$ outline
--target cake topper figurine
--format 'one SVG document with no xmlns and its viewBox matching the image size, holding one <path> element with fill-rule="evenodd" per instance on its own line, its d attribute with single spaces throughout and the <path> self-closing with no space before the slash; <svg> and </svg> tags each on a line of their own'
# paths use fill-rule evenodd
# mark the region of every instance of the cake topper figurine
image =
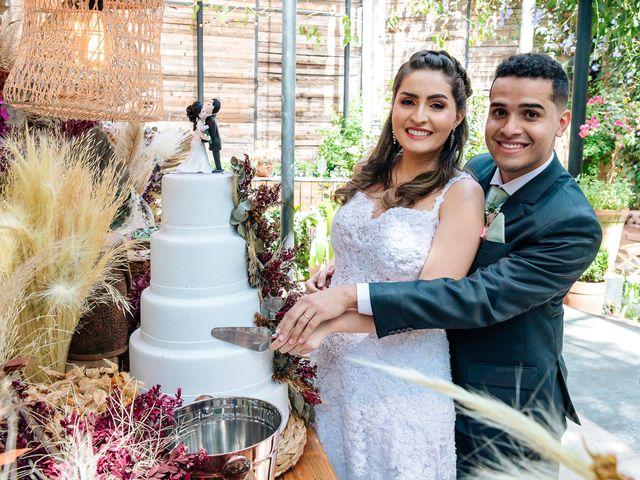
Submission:
<svg viewBox="0 0 640 480">
<path fill-rule="evenodd" d="M 216 121 L 216 115 L 221 107 L 221 100 L 215 98 L 204 103 L 203 110 L 207 115 L 205 119 L 205 122 L 208 127 L 209 139 L 209 148 L 213 155 L 215 166 L 214 173 L 223 172 L 220 160 L 221 141 Z"/>
<path fill-rule="evenodd" d="M 193 126 L 193 138 L 191 144 L 191 150 L 187 159 L 181 163 L 178 169 L 179 172 L 192 173 L 212 173 L 213 170 L 204 144 L 210 142 L 210 137 L 208 133 L 208 127 L 206 123 L 206 118 L 209 114 L 200 102 L 197 101 L 186 108 L 186 113 Z"/>
</svg>

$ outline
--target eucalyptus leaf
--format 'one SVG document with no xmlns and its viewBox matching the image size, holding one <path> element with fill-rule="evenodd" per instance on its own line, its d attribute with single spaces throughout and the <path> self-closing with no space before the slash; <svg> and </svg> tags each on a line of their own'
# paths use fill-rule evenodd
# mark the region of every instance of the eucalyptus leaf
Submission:
<svg viewBox="0 0 640 480">
<path fill-rule="evenodd" d="M 246 228 L 245 224 L 242 223 L 238 223 L 236 226 L 238 234 L 242 237 L 246 239 Z M 231 223 L 233 224 L 233 220 Z"/>
<path fill-rule="evenodd" d="M 300 392 L 296 390 L 290 389 L 290 395 L 292 398 L 292 403 L 294 408 L 298 414 L 302 415 L 305 405 L 304 399 Z"/>
<path fill-rule="evenodd" d="M 235 225 L 242 222 L 246 221 L 249 215 L 249 211 L 251 210 L 251 203 L 248 199 L 240 202 L 236 208 L 232 212 L 231 223 Z"/>
</svg>

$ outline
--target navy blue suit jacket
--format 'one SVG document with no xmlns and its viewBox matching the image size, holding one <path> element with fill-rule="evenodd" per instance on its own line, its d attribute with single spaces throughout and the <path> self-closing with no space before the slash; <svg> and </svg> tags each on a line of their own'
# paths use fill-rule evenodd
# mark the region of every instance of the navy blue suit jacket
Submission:
<svg viewBox="0 0 640 480">
<path fill-rule="evenodd" d="M 511 196 L 501 208 L 505 218 L 505 244 L 483 240 L 468 276 L 460 280 L 444 279 L 398 283 L 370 283 L 370 296 L 378 337 L 413 329 L 435 328 L 446 329 L 450 344 L 453 381 L 462 387 L 485 391 L 519 409 L 540 408 L 560 415 L 563 425 L 566 417 L 579 422 L 567 390 L 567 371 L 562 357 L 563 337 L 563 299 L 570 287 L 594 259 L 601 241 L 601 230 L 592 208 L 573 179 L 555 157 L 547 168 Z M 477 180 L 486 192 L 496 167 L 491 157 L 487 153 L 471 159 L 466 168 Z M 458 416 L 456 429 L 468 435 L 470 429 L 480 427 L 466 417 Z"/>
</svg>

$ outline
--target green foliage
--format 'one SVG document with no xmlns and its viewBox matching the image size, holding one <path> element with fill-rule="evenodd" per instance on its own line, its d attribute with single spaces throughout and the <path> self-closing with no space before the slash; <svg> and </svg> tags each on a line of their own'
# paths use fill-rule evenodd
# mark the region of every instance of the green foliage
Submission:
<svg viewBox="0 0 640 480">
<path fill-rule="evenodd" d="M 632 185 L 632 189 L 634 193 L 633 197 L 631 201 L 630 208 L 637 210 L 640 209 L 640 145 L 636 144 L 633 148 L 628 151 L 630 158 L 634 158 L 634 161 L 625 163 L 622 167 L 624 176 L 628 179 Z"/>
<path fill-rule="evenodd" d="M 579 134 L 584 140 L 584 147 L 585 167 L 589 172 L 606 171 L 611 179 L 618 174 L 619 170 L 638 163 L 637 149 L 638 145 L 638 134 L 640 134 L 640 125 L 637 120 L 640 115 L 640 102 L 615 94 L 605 95 L 597 95 L 589 99 L 587 103 L 586 116 L 587 120 L 580 128 Z"/>
<path fill-rule="evenodd" d="M 309 269 L 316 269 L 330 262 L 333 258 L 333 251 L 330 239 L 330 230 L 337 206 L 332 200 L 326 200 L 319 207 L 319 215 L 316 216 L 317 220 L 314 239 L 311 243 L 309 253 Z"/>
<path fill-rule="evenodd" d="M 362 159 L 365 153 L 373 144 L 375 140 L 371 134 L 365 133 L 362 127 L 362 110 L 360 102 L 352 102 L 347 121 L 342 115 L 335 113 L 332 118 L 331 126 L 320 131 L 324 138 L 318 151 L 315 163 L 312 168 L 313 176 L 330 177 L 351 177 L 356 163 Z"/>
<path fill-rule="evenodd" d="M 610 182 L 596 178 L 598 177 L 583 174 L 578 177 L 578 183 L 585 196 L 594 209 L 621 210 L 627 209 L 634 197 L 634 193 L 628 180 L 621 178 L 615 178 Z"/>
<path fill-rule="evenodd" d="M 601 247 L 598 252 L 594 260 L 591 264 L 580 277 L 578 281 L 594 283 L 599 283 L 604 281 L 604 276 L 608 270 L 609 258 L 608 253 L 605 249 Z"/>
<path fill-rule="evenodd" d="M 321 46 L 321 36 L 319 31 L 317 27 L 315 26 L 308 27 L 304 25 L 300 25 L 298 32 L 301 35 L 305 36 L 308 41 L 313 40 L 317 49 Z"/>
<path fill-rule="evenodd" d="M 640 65 L 640 0 L 608 0 L 593 2 L 593 13 L 591 29 L 593 40 L 590 62 L 591 68 L 590 90 L 593 95 L 607 91 L 620 91 L 634 99 L 639 99 L 640 93 L 639 73 Z M 542 41 L 545 51 L 558 57 L 569 58 L 574 55 L 576 46 L 577 11 L 580 0 L 551 0 L 540 4 L 532 13 L 536 33 Z"/>
<path fill-rule="evenodd" d="M 406 10 L 410 16 L 425 17 L 426 22 L 434 32 L 432 41 L 438 48 L 445 49 L 447 41 L 451 32 L 447 27 L 450 22 L 465 17 L 461 12 L 466 12 L 466 1 L 460 0 L 410 0 L 406 6 Z M 470 20 L 470 45 L 474 46 L 489 38 L 503 37 L 497 35 L 496 31 L 504 27 L 505 23 L 512 15 L 515 8 L 519 7 L 520 2 L 513 0 L 475 0 L 474 8 Z M 399 14 L 394 10 L 386 22 L 387 30 L 393 32 L 397 30 L 400 18 Z"/>
<path fill-rule="evenodd" d="M 296 248 L 296 254 L 294 259 L 295 265 L 295 277 L 297 282 L 302 282 L 309 278 L 309 253 L 311 241 L 311 229 L 313 225 L 313 220 L 309 215 L 305 215 L 300 212 L 300 206 L 295 208 L 294 219 L 294 241 Z"/>
<path fill-rule="evenodd" d="M 630 281 L 629 279 L 625 279 L 623 286 L 623 293 L 621 314 L 626 318 L 631 320 L 640 321 L 640 281 Z"/>
<path fill-rule="evenodd" d="M 488 108 L 488 95 L 485 93 L 476 93 L 468 101 L 466 117 L 469 128 L 469 134 L 467 142 L 464 149 L 464 155 L 463 162 L 465 163 L 476 155 L 486 152 L 487 149 L 484 138 L 484 129 Z"/>
<path fill-rule="evenodd" d="M 311 269 L 316 269 L 332 260 L 333 254 L 330 238 L 330 232 L 332 221 L 338 205 L 331 200 L 325 200 L 315 209 L 305 214 L 297 210 L 294 219 L 294 235 L 297 251 L 295 259 L 296 265 L 296 281 L 304 281 L 309 278 Z"/>
<path fill-rule="evenodd" d="M 394 6 L 391 12 L 391 14 L 387 17 L 385 25 L 386 25 L 386 30 L 390 32 L 396 32 L 400 21 L 400 18 L 397 11 Z"/>
<path fill-rule="evenodd" d="M 360 40 L 356 33 L 355 29 L 353 27 L 352 21 L 350 17 L 346 15 L 342 17 L 343 35 L 343 48 L 353 42 L 354 46 L 359 46 Z"/>
</svg>

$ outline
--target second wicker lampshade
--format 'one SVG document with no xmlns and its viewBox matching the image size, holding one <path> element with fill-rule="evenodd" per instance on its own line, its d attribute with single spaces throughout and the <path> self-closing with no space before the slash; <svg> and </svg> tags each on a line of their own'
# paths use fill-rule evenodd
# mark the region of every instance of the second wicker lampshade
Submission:
<svg viewBox="0 0 640 480">
<path fill-rule="evenodd" d="M 77 119 L 98 120 L 125 120 L 140 121 L 157 119 L 162 111 L 162 84 L 160 54 L 160 37 L 163 15 L 163 0 L 24 0 L 24 23 L 16 60 L 4 88 L 5 101 L 21 109 L 37 114 Z"/>
</svg>

